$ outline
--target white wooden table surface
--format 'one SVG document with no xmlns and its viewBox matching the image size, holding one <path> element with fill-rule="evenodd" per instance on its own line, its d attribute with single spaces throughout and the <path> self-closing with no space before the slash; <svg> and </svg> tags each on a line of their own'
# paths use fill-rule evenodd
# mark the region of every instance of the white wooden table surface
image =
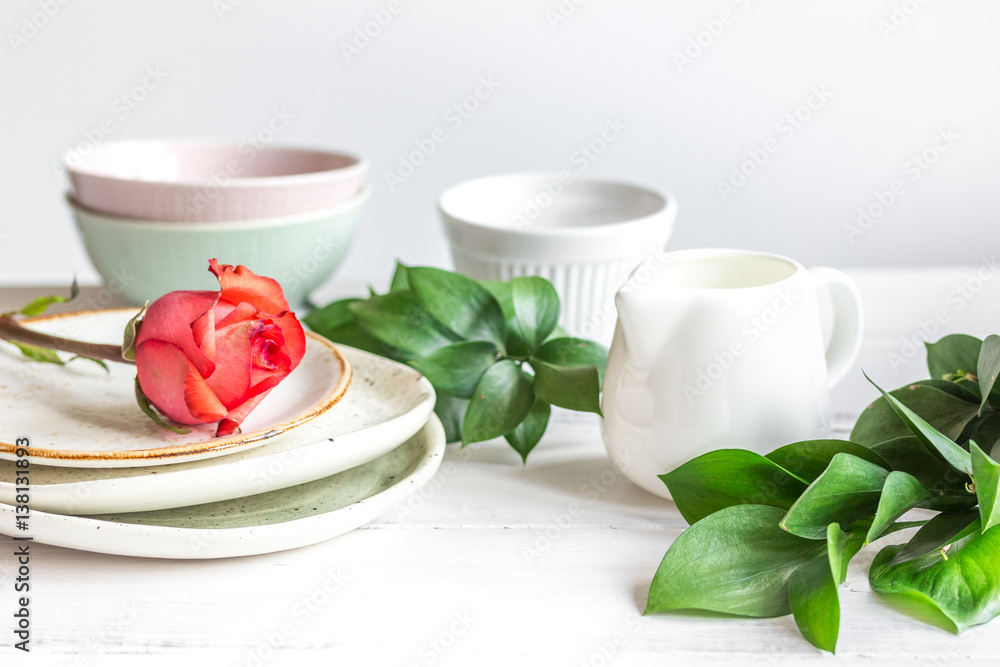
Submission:
<svg viewBox="0 0 1000 667">
<path fill-rule="evenodd" d="M 524 467 L 502 440 L 449 452 L 438 475 L 424 491 L 370 525 L 329 542 L 284 553 L 225 560 L 187 562 L 116 557 L 39 545 L 32 546 L 32 653 L 13 651 L 12 541 L 0 539 L 0 665 L 202 665 L 527 665 L 564 666 L 729 664 L 771 665 L 823 660 L 823 664 L 996 665 L 1000 652 L 1000 624 L 986 625 L 958 637 L 895 612 L 870 591 L 865 571 L 877 548 L 871 547 L 857 557 L 841 590 L 842 617 L 838 655 L 821 654 L 799 636 L 791 618 L 752 620 L 685 614 L 642 616 L 649 583 L 664 552 L 686 525 L 672 505 L 637 488 L 613 470 L 601 444 L 595 419 L 554 425 Z M 886 387 L 924 377 L 923 330 L 933 339 L 958 331 L 983 336 L 1000 328 L 1000 270 L 984 259 L 984 264 L 951 269 L 851 270 L 865 298 L 868 326 L 859 364 Z M 874 394 L 857 370 L 833 392 L 840 426 L 846 430 Z M 21 302 L 38 290 L 0 288 L 0 309 Z"/>
</svg>

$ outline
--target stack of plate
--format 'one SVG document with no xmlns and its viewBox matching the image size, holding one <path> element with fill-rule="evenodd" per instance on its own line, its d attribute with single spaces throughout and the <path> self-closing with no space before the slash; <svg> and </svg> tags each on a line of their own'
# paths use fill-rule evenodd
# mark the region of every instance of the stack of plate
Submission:
<svg viewBox="0 0 1000 667">
<path fill-rule="evenodd" d="M 215 439 L 213 424 L 194 428 L 184 436 L 163 430 L 142 414 L 134 400 L 134 367 L 111 363 L 110 373 L 82 359 L 63 367 L 29 362 L 4 347 L 0 357 L 0 533 L 66 547 L 113 554 L 171 558 L 214 558 L 267 553 L 320 542 L 365 524 L 427 483 L 439 467 L 445 446 L 444 430 L 433 412 L 435 393 L 427 379 L 404 365 L 309 334 L 304 362 L 246 418 L 241 435 Z M 116 340 L 135 310 L 121 309 L 36 318 L 25 323 L 33 329 L 95 342 Z M 17 528 L 17 479 L 25 470 L 17 464 L 17 439 L 28 438 L 29 508 L 26 531 Z"/>
</svg>

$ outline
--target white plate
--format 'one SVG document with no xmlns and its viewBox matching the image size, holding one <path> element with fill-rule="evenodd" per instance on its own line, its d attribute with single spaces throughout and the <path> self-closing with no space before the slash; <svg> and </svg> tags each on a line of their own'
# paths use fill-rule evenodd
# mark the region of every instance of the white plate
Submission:
<svg viewBox="0 0 1000 667">
<path fill-rule="evenodd" d="M 33 537 L 35 542 L 109 554 L 159 558 L 198 559 L 230 557 L 275 552 L 317 543 L 347 532 L 369 522 L 428 482 L 440 466 L 445 447 L 444 429 L 433 414 L 428 422 L 414 437 L 390 452 L 361 466 L 306 484 L 241 499 L 177 509 L 86 518 L 33 511 L 29 514 L 30 530 L 15 536 Z M 15 534 L 15 507 L 0 504 L 0 533 Z"/>
<path fill-rule="evenodd" d="M 218 501 L 275 490 L 319 479 L 361 464 L 383 455 L 417 432 L 425 424 L 435 405 L 435 393 L 430 383 L 411 367 L 353 348 L 340 347 L 355 373 L 351 388 L 338 404 L 321 416 L 253 449 L 203 461 L 141 468 L 72 468 L 30 465 L 31 508 L 42 511 L 76 515 L 157 510 Z M 16 467 L 13 461 L 0 461 L 0 502 L 14 504 Z"/>
<path fill-rule="evenodd" d="M 350 366 L 333 345 L 323 337 L 308 333 L 305 357 L 298 368 L 276 387 L 243 422 L 242 434 L 215 438 L 216 424 L 192 425 L 190 434 L 176 434 L 160 427 L 143 414 L 136 403 L 134 391 L 135 368 L 127 364 L 109 363 L 110 373 L 83 359 L 64 366 L 27 361 L 11 345 L 0 344 L 0 459 L 14 460 L 17 438 L 30 437 L 29 461 L 44 465 L 79 467 L 135 467 L 204 459 L 254 447 L 327 411 L 343 396 L 351 380 Z M 126 324 L 137 309 L 113 309 L 46 316 L 25 321 L 26 326 L 49 334 L 91 342 L 113 344 L 121 342 Z"/>
</svg>

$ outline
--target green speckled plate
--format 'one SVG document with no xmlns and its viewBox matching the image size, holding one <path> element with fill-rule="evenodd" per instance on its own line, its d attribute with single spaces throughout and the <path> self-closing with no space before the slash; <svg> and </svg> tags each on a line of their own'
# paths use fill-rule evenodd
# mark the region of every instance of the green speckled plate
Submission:
<svg viewBox="0 0 1000 667">
<path fill-rule="evenodd" d="M 94 552 L 132 556 L 183 559 L 201 559 L 231 557 L 276 552 L 317 543 L 345 533 L 371 521 L 427 483 L 439 468 L 445 447 L 445 433 L 435 414 L 420 431 L 397 448 L 365 464 L 313 482 L 239 499 L 166 510 L 83 517 L 31 511 L 28 531 L 16 536 L 33 538 L 35 542 Z M 11 534 L 15 525 L 15 507 L 0 503 L 0 533 Z"/>
</svg>

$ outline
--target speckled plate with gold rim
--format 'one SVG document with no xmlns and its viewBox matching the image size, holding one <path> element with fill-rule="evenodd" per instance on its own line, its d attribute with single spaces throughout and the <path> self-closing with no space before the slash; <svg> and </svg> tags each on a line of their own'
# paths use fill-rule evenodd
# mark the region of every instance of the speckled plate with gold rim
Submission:
<svg viewBox="0 0 1000 667">
<path fill-rule="evenodd" d="M 308 332 L 306 353 L 299 367 L 277 386 L 244 421 L 241 434 L 216 439 L 214 424 L 192 426 L 189 434 L 175 434 L 154 424 L 137 406 L 134 394 L 135 368 L 128 365 L 109 363 L 110 373 L 83 359 L 64 366 L 25 361 L 11 345 L 0 345 L 0 459 L 15 459 L 18 438 L 30 438 L 29 461 L 40 465 L 78 467 L 136 467 L 201 460 L 256 447 L 326 412 L 343 397 L 353 377 L 349 361 L 328 340 Z M 137 309 L 114 309 L 38 317 L 25 321 L 26 326 L 50 334 L 96 343 L 114 343 L 121 340 L 126 324 Z"/>
<path fill-rule="evenodd" d="M 354 468 L 302 485 L 238 499 L 159 511 L 82 517 L 31 511 L 29 532 L 20 532 L 17 537 L 31 537 L 35 542 L 100 553 L 157 558 L 188 559 L 222 558 L 268 553 L 319 543 L 368 523 L 427 484 L 441 465 L 446 443 L 444 430 L 436 415 L 431 415 L 426 424 L 406 442 L 377 458 Z M 0 534 L 13 534 L 17 508 L 0 503 Z"/>
</svg>

